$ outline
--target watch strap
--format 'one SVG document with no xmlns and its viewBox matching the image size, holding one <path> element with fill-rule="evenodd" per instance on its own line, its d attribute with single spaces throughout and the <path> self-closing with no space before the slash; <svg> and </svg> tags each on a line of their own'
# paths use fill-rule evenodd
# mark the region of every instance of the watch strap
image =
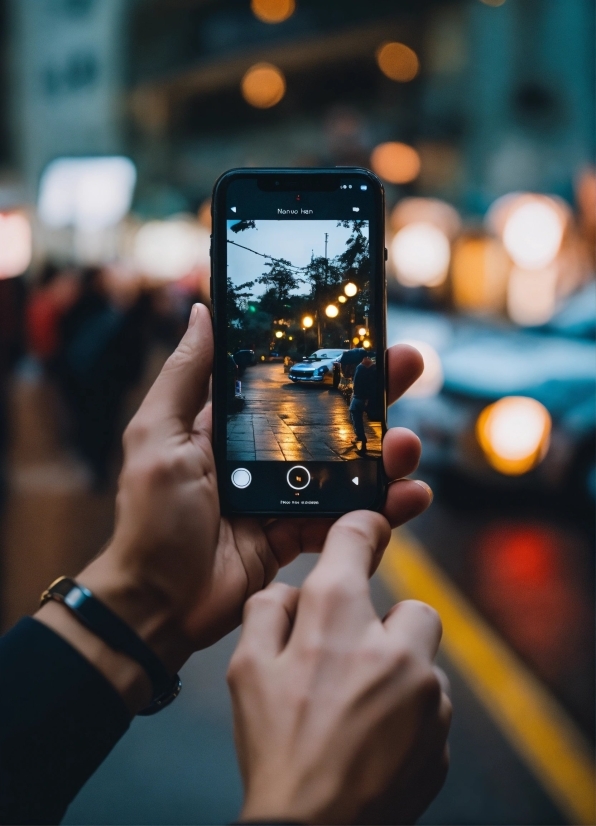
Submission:
<svg viewBox="0 0 596 826">
<path fill-rule="evenodd" d="M 153 690 L 153 698 L 151 704 L 139 713 L 143 715 L 154 714 L 172 702 L 181 690 L 181 682 L 178 674 L 171 678 L 162 662 L 147 644 L 138 636 L 134 630 L 100 600 L 96 598 L 88 588 L 67 577 L 60 577 L 41 595 L 41 605 L 51 600 L 61 602 L 91 631 L 113 649 L 125 654 L 140 664 L 149 677 Z"/>
</svg>

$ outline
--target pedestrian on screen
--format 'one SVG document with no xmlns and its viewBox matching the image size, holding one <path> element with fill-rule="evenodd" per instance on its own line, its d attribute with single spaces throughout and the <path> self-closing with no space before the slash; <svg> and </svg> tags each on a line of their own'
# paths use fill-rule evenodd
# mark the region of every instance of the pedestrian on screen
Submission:
<svg viewBox="0 0 596 826">
<path fill-rule="evenodd" d="M 357 367 L 354 374 L 353 393 L 349 409 L 357 443 L 361 442 L 358 452 L 366 452 L 367 439 L 364 427 L 363 416 L 369 401 L 374 399 L 376 380 L 376 367 L 372 359 L 367 355 Z"/>
</svg>

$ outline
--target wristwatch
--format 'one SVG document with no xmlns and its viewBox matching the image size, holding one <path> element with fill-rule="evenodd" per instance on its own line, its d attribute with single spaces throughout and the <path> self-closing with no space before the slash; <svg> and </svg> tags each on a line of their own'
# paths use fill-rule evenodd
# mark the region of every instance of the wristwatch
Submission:
<svg viewBox="0 0 596 826">
<path fill-rule="evenodd" d="M 42 593 L 40 606 L 52 600 L 62 603 L 76 616 L 79 621 L 114 650 L 124 653 L 140 664 L 147 673 L 153 688 L 153 697 L 149 706 L 138 713 L 144 716 L 155 714 L 170 704 L 179 695 L 181 688 L 181 681 L 178 673 L 172 678 L 161 661 L 148 645 L 116 614 L 92 594 L 90 590 L 69 577 L 59 577 Z"/>
</svg>

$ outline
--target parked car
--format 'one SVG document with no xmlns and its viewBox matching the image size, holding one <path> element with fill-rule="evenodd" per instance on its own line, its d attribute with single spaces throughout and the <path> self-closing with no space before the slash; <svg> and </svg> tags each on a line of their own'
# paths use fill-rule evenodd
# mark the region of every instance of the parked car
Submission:
<svg viewBox="0 0 596 826">
<path fill-rule="evenodd" d="M 334 378 L 335 363 L 339 360 L 346 351 L 343 349 L 337 349 L 321 348 L 305 358 L 302 362 L 296 363 L 290 368 L 288 375 L 291 381 L 295 383 L 303 382 L 318 383 L 326 383 L 333 384 Z"/>
<path fill-rule="evenodd" d="M 252 366 L 256 363 L 256 358 L 254 350 L 248 349 L 242 349 L 233 354 L 233 358 L 238 367 L 240 378 L 243 375 L 247 367 Z"/>
<path fill-rule="evenodd" d="M 389 425 L 411 427 L 423 440 L 422 468 L 479 485 L 510 491 L 518 497 L 524 489 L 594 496 L 594 461 L 596 384 L 594 367 L 593 306 L 588 296 L 573 315 L 574 323 L 569 323 L 571 302 L 549 325 L 539 330 L 526 331 L 466 318 L 453 319 L 441 315 L 390 307 L 388 314 L 388 340 L 431 345 L 440 359 L 434 367 L 429 361 L 428 392 L 408 394 L 389 410 Z M 490 463 L 478 437 L 480 416 L 488 406 L 502 399 L 521 398 L 539 401 L 551 417 L 552 427 L 543 458 L 527 472 L 510 475 Z M 527 437 L 537 425 L 521 418 L 495 431 L 495 451 L 523 449 L 519 427 Z M 580 310 L 593 319 L 580 324 Z"/>
</svg>

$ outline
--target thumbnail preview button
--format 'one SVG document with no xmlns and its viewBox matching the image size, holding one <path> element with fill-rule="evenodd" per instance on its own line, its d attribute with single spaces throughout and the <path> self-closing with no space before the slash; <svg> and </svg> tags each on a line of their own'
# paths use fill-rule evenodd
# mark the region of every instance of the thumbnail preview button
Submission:
<svg viewBox="0 0 596 826">
<path fill-rule="evenodd" d="M 288 485 L 295 490 L 303 490 L 308 486 L 311 480 L 311 476 L 308 470 L 302 466 L 294 466 L 288 471 L 287 478 Z"/>
<path fill-rule="evenodd" d="M 243 489 L 247 487 L 251 484 L 252 480 L 252 476 L 249 470 L 244 468 L 238 468 L 233 471 L 231 476 L 231 480 L 233 484 L 236 488 Z"/>
</svg>

